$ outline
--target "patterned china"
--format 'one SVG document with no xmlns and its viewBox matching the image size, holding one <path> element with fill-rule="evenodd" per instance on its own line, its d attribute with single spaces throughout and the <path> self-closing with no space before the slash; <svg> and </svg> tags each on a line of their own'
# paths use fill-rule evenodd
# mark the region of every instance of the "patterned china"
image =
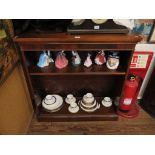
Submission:
<svg viewBox="0 0 155 155">
<path fill-rule="evenodd" d="M 72 102 L 68 108 L 69 112 L 72 113 L 77 113 L 79 110 L 79 106 L 76 104 L 78 103 Z"/>
<path fill-rule="evenodd" d="M 43 108 L 49 112 L 55 112 L 61 109 L 63 105 L 63 99 L 60 95 L 52 94 L 53 95 L 48 95 L 44 98 L 46 99 L 43 99 L 42 104 Z"/>
<path fill-rule="evenodd" d="M 104 97 L 103 101 L 102 99 L 102 104 L 104 107 L 108 107 L 112 106 L 112 101 L 110 97 Z"/>
</svg>

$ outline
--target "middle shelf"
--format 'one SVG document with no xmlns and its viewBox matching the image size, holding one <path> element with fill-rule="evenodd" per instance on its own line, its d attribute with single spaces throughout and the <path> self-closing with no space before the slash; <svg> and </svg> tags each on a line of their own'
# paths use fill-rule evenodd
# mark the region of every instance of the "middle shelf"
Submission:
<svg viewBox="0 0 155 155">
<path fill-rule="evenodd" d="M 71 65 L 69 65 L 66 67 L 62 69 L 58 69 L 53 65 L 55 64 L 51 64 L 48 66 L 43 68 L 39 68 L 39 67 L 35 65 L 33 66 L 29 66 L 29 74 L 33 76 L 38 75 L 125 75 L 126 73 L 124 68 L 120 66 L 119 66 L 117 70 L 112 70 L 108 69 L 105 65 L 100 66 L 95 64 L 94 63 L 91 67 L 87 68 L 86 67 L 81 65 L 82 66 L 75 67 Z"/>
<path fill-rule="evenodd" d="M 48 63 L 48 65 L 43 66 L 45 67 L 40 66 L 40 63 L 42 66 L 42 61 L 43 61 L 47 62 L 43 59 L 48 56 L 44 53 L 46 52 L 39 51 L 33 52 L 29 51 L 24 53 L 26 57 L 26 62 L 28 70 L 29 75 L 32 76 L 48 76 L 53 75 L 57 76 L 66 75 L 126 75 L 127 70 L 127 66 L 131 53 L 127 51 L 121 52 L 113 52 L 113 54 L 119 54 L 118 58 L 109 57 L 112 56 L 109 51 L 105 51 L 103 57 L 100 57 L 101 61 L 104 57 L 103 63 L 99 65 L 99 64 L 95 62 L 100 60 L 95 59 L 100 52 L 98 51 L 89 52 L 85 51 L 78 51 L 78 54 L 81 60 L 79 65 L 73 65 L 73 61 L 75 57 L 74 57 L 72 52 L 70 51 L 65 51 L 62 56 L 62 52 L 49 52 L 52 56 L 53 62 Z M 66 66 L 61 68 L 57 67 L 58 62 L 59 66 L 64 61 L 66 61 L 61 57 L 66 57 L 67 64 Z M 91 64 L 89 67 L 84 63 L 87 62 L 88 64 L 89 56 L 90 54 L 91 56 Z M 117 64 L 117 59 L 118 61 L 118 65 L 116 68 L 118 69 L 111 69 L 114 64 Z M 107 67 L 107 61 L 111 64 L 111 68 Z M 39 61 L 39 65 L 38 67 L 38 63 Z"/>
</svg>

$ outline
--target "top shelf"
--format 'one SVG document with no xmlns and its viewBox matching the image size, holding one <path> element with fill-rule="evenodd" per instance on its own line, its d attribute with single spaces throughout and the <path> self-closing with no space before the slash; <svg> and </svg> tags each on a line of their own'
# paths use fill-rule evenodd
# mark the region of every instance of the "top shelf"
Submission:
<svg viewBox="0 0 155 155">
<path fill-rule="evenodd" d="M 53 43 L 57 44 L 64 43 L 62 44 L 73 43 L 83 44 L 99 43 L 116 43 L 114 44 L 121 43 L 125 43 L 134 44 L 138 42 L 142 39 L 141 36 L 132 34 L 77 34 L 76 36 L 76 34 L 60 33 L 52 33 L 48 32 L 40 33 L 31 32 L 27 32 L 15 37 L 14 40 L 15 42 L 22 43 L 46 43 Z"/>
<path fill-rule="evenodd" d="M 19 43 L 21 51 L 29 51 L 48 50 L 102 50 L 100 49 L 109 50 L 115 50 L 117 49 L 121 51 L 124 50 L 128 50 L 133 51 L 135 47 L 135 44 L 142 40 L 141 36 L 132 34 L 79 34 L 75 35 L 66 33 L 53 33 L 53 34 L 50 32 L 42 33 L 28 32 L 21 35 L 15 37 L 14 40 L 15 42 Z"/>
</svg>

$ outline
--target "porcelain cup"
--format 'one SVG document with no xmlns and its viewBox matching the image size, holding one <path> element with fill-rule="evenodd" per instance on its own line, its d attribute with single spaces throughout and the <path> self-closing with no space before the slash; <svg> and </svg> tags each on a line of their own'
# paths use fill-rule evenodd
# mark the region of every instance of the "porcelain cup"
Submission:
<svg viewBox="0 0 155 155">
<path fill-rule="evenodd" d="M 56 98 L 52 95 L 47 95 L 45 98 L 44 102 L 47 104 L 54 104 L 56 102 Z"/>
<path fill-rule="evenodd" d="M 67 97 L 68 101 L 69 101 L 73 100 L 74 96 L 72 94 L 68 94 Z"/>
<path fill-rule="evenodd" d="M 69 105 L 73 108 L 76 108 L 77 106 L 78 105 L 74 102 Z"/>
<path fill-rule="evenodd" d="M 83 99 L 85 103 L 90 103 L 94 102 L 94 97 L 92 93 L 86 93 L 88 94 L 84 95 Z"/>
</svg>

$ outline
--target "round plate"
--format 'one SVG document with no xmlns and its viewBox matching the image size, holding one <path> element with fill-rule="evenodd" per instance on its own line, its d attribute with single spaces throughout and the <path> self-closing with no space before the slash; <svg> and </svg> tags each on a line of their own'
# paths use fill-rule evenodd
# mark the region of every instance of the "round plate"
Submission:
<svg viewBox="0 0 155 155">
<path fill-rule="evenodd" d="M 70 105 L 68 108 L 69 112 L 73 113 L 77 113 L 79 110 L 79 106 L 75 107 L 77 108 L 72 108 Z"/>
<path fill-rule="evenodd" d="M 83 111 L 88 112 L 93 112 L 100 108 L 100 104 L 97 103 L 96 107 L 93 109 L 87 109 L 83 108 L 80 104 L 80 107 Z"/>
<path fill-rule="evenodd" d="M 45 111 L 51 113 L 59 111 L 63 106 L 63 103 L 59 108 L 52 110 L 48 110 L 44 108 Z"/>
<path fill-rule="evenodd" d="M 102 100 L 102 104 L 104 107 L 108 107 L 112 106 L 112 102 L 109 103 L 105 102 Z"/>
<path fill-rule="evenodd" d="M 85 105 L 82 101 L 81 99 L 80 104 L 84 107 L 88 108 L 92 108 L 97 104 L 95 99 L 95 102 L 91 105 Z"/>
</svg>

